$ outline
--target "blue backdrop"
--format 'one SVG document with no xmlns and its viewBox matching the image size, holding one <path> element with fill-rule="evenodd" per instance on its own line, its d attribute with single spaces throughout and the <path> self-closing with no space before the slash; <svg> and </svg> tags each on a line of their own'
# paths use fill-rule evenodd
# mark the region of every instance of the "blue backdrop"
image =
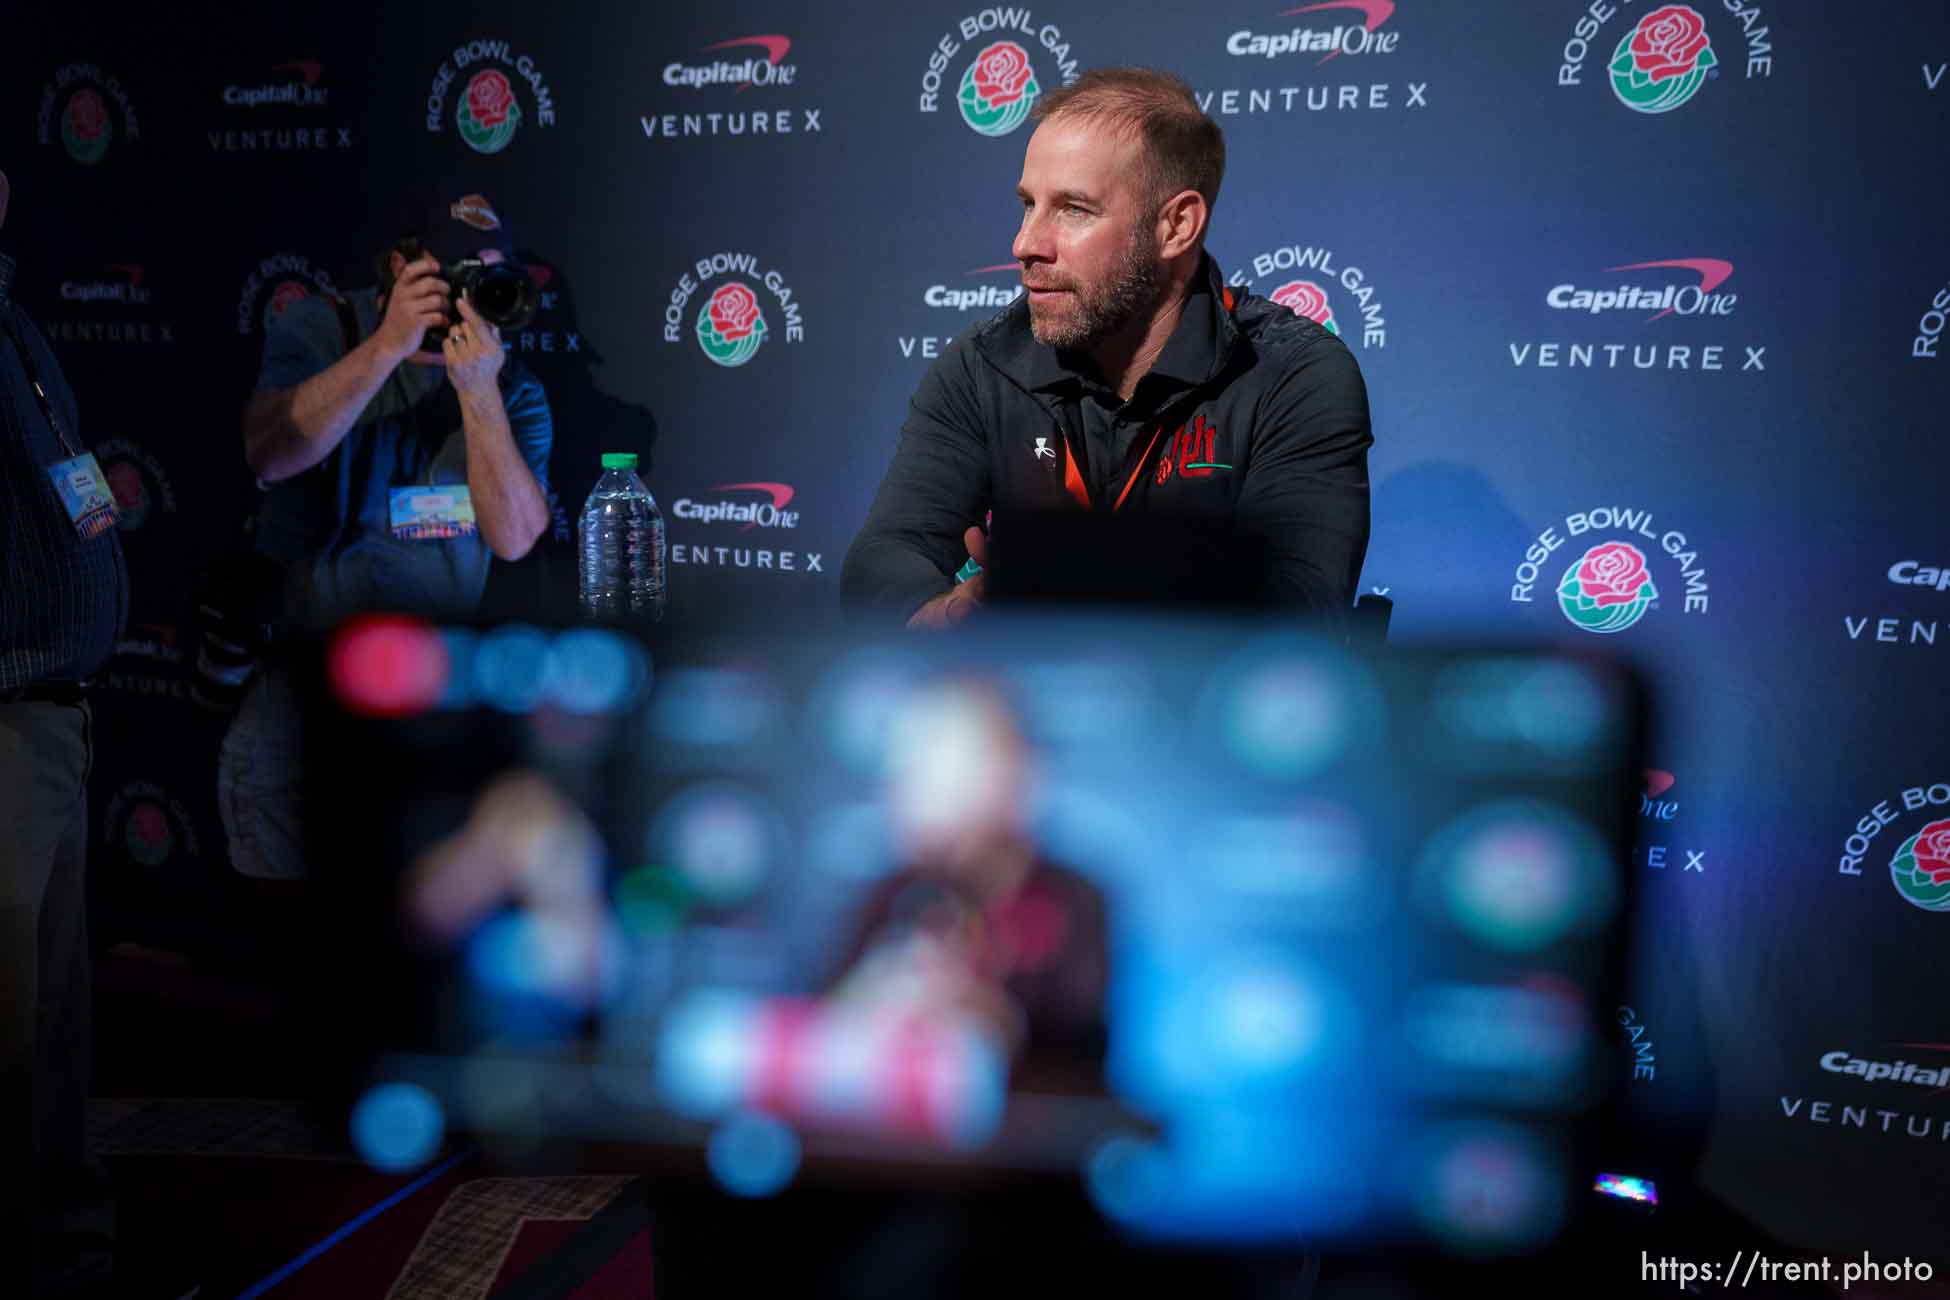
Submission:
<svg viewBox="0 0 1950 1300">
<path fill-rule="evenodd" d="M 1939 1247 L 1950 1206 L 1950 1101 L 1932 1073 L 1950 1066 L 1950 746 L 1942 666 L 1950 653 L 1945 222 L 1950 11 L 1939 4 L 1588 0 L 1127 3 L 551 4 L 398 7 L 351 1 L 329 5 L 27 8 L 0 43 L 0 163 L 13 177 L 18 294 L 44 323 L 81 398 L 84 428 L 122 495 L 134 611 L 102 705 L 95 830 L 109 936 L 221 948 L 238 923 L 214 799 L 215 750 L 228 719 L 188 698 L 194 595 L 249 497 L 237 426 L 269 318 L 301 294 L 364 285 L 396 200 L 417 177 L 446 176 L 496 199 L 542 282 L 544 310 L 514 346 L 546 383 L 557 417 L 557 531 L 534 559 L 496 573 L 505 608 L 568 582 L 571 521 L 606 449 L 639 450 L 670 522 L 675 620 L 758 615 L 785 636 L 835 619 L 838 565 L 876 486 L 913 387 L 947 340 L 1007 302 L 1026 101 L 1095 65 L 1141 62 L 1183 73 L 1226 131 L 1231 161 L 1209 245 L 1231 278 L 1334 324 L 1361 362 L 1373 396 L 1375 531 L 1363 583 L 1396 599 L 1396 639 L 1501 638 L 1625 652 L 1647 668 L 1668 704 L 1645 794 L 1643 966 L 1618 1021 L 1649 1143 L 1699 1157 L 1706 1185 L 1780 1236 L 1812 1248 Z M 756 346 L 698 334 L 727 285 L 763 315 Z M 769 525 L 706 517 L 718 502 L 772 505 Z M 1027 61 L 1019 95 L 973 70 Z"/>
</svg>

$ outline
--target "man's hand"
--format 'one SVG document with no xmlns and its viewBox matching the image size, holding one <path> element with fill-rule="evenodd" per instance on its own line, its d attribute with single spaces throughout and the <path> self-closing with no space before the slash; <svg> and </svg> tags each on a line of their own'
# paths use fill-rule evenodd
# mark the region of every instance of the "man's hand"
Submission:
<svg viewBox="0 0 1950 1300">
<path fill-rule="evenodd" d="M 480 395 L 495 389 L 498 375 L 505 361 L 505 353 L 497 327 L 484 320 L 467 299 L 463 298 L 456 303 L 463 322 L 454 326 L 447 335 L 443 349 L 448 379 L 463 397 Z"/>
<path fill-rule="evenodd" d="M 384 315 L 374 336 L 375 341 L 394 365 L 410 360 L 417 364 L 441 364 L 442 354 L 423 350 L 424 335 L 429 328 L 449 325 L 450 285 L 437 275 L 440 263 L 428 255 L 403 267 L 389 294 Z"/>
<path fill-rule="evenodd" d="M 988 554 L 987 536 L 977 527 L 969 527 L 964 534 L 964 540 L 969 556 L 985 570 L 926 603 L 909 618 L 907 627 L 923 629 L 939 629 L 958 623 L 983 604 L 986 594 Z"/>
</svg>

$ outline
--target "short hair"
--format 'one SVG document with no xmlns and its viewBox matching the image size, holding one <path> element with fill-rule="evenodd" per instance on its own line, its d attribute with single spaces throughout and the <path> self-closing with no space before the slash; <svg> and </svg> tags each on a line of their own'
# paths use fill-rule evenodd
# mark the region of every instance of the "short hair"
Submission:
<svg viewBox="0 0 1950 1300">
<path fill-rule="evenodd" d="M 1222 128 L 1200 108 L 1189 84 L 1172 73 L 1137 67 L 1113 67 L 1087 70 L 1074 82 L 1038 98 L 1031 113 L 1037 121 L 1068 120 L 1105 123 L 1134 137 L 1142 148 L 1146 173 L 1156 202 L 1188 188 L 1196 191 L 1214 208 L 1225 170 L 1225 146 Z"/>
</svg>

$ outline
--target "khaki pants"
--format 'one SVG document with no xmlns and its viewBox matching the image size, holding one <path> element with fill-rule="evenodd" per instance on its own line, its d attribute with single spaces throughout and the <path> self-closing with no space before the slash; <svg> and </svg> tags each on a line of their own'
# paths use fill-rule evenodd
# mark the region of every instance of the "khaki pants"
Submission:
<svg viewBox="0 0 1950 1300">
<path fill-rule="evenodd" d="M 240 874 L 265 879 L 302 879 L 309 875 L 305 851 L 305 814 L 307 798 L 302 761 L 302 701 L 293 668 L 268 662 L 253 675 L 220 750 L 218 770 L 218 806 L 228 839 L 231 863 Z"/>
</svg>

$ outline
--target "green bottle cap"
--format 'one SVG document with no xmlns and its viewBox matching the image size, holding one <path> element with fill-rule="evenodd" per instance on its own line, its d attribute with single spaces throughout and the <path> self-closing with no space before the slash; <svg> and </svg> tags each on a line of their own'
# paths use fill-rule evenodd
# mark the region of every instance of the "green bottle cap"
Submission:
<svg viewBox="0 0 1950 1300">
<path fill-rule="evenodd" d="M 611 453 L 602 453 L 601 460 L 602 467 L 606 470 L 617 469 L 634 470 L 638 464 L 638 456 L 634 453 Z"/>
</svg>

